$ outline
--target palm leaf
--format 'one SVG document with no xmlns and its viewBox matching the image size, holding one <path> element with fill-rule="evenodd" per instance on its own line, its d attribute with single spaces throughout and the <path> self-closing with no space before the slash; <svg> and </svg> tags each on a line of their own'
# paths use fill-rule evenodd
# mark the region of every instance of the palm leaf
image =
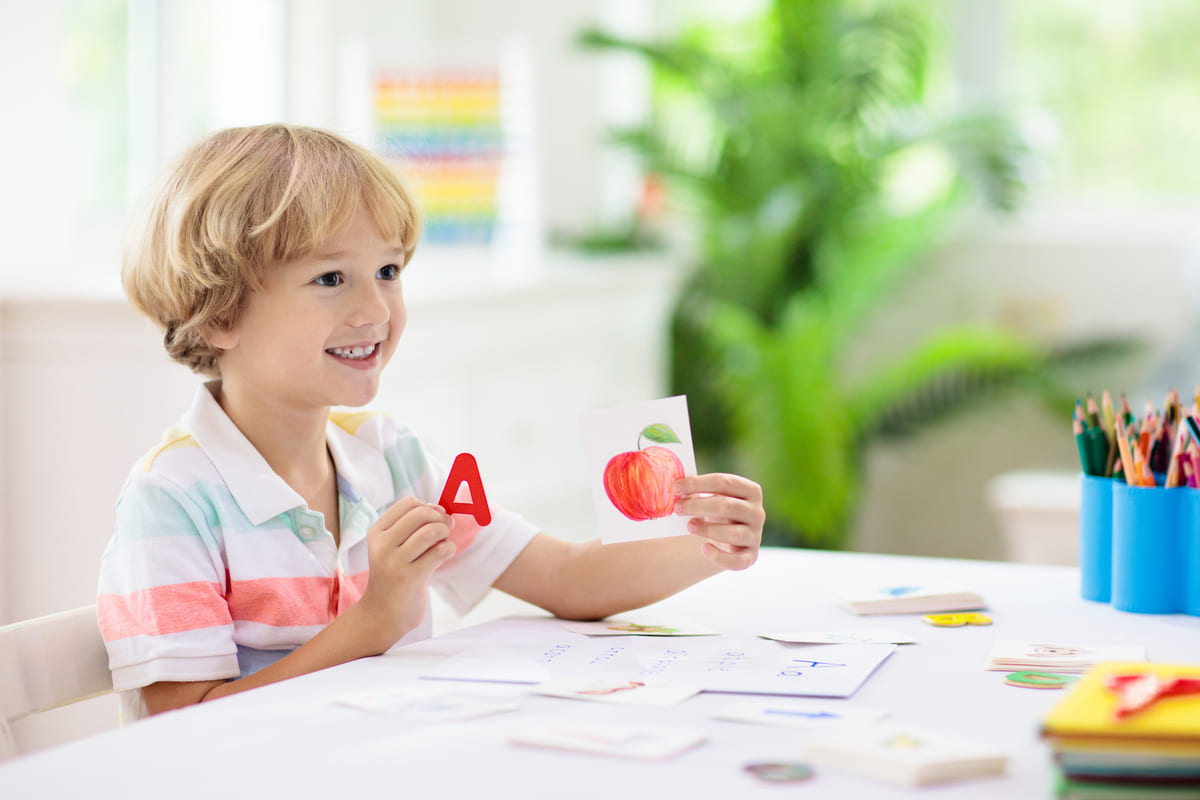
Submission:
<svg viewBox="0 0 1200 800">
<path fill-rule="evenodd" d="M 995 329 L 976 327 L 958 327 L 939 332 L 913 351 L 851 389 L 847 409 L 858 440 L 879 436 L 895 436 L 913 433 L 991 392 L 1037 373 L 1046 365 L 1043 354 L 1024 338 Z"/>
<path fill-rule="evenodd" d="M 1015 210 L 1024 198 L 1031 150 L 1011 116 L 995 111 L 974 111 L 939 117 L 911 112 L 897 117 L 888 131 L 879 141 L 876 156 L 886 158 L 924 143 L 935 143 L 951 157 L 962 179 L 975 190 L 990 208 L 1005 211 Z"/>
<path fill-rule="evenodd" d="M 797 296 L 777 329 L 766 328 L 746 310 L 725 303 L 715 310 L 709 332 L 725 366 L 720 387 L 735 435 L 734 451 L 739 463 L 752 464 L 754 477 L 762 485 L 768 516 L 798 537 L 787 544 L 827 547 L 838 546 L 843 525 L 857 492 L 855 454 L 847 448 L 850 436 L 838 389 L 829 378 L 829 360 L 823 357 L 825 320 L 819 307 Z"/>
<path fill-rule="evenodd" d="M 955 212 L 960 199 L 953 193 L 949 193 L 909 215 L 875 216 L 866 224 L 852 226 L 848 234 L 830 242 L 822 254 L 820 271 L 822 287 L 830 307 L 830 335 L 834 341 L 833 346 L 839 350 L 849 343 L 861 328 L 867 317 L 876 311 L 883 299 L 893 293 L 899 284 L 928 263 L 926 256 Z"/>
</svg>

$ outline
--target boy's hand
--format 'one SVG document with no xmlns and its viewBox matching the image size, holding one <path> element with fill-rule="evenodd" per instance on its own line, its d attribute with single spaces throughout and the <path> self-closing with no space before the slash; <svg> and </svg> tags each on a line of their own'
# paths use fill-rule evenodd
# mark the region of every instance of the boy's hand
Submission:
<svg viewBox="0 0 1200 800">
<path fill-rule="evenodd" d="M 688 522 L 688 532 L 703 539 L 702 552 L 707 558 L 722 569 L 741 570 L 751 566 L 757 559 L 765 518 L 761 486 L 746 478 L 732 474 L 712 473 L 698 476 L 685 477 L 676 481 L 672 490 L 681 497 L 675 504 L 675 514 L 694 517 Z"/>
<path fill-rule="evenodd" d="M 434 571 L 456 553 L 456 547 L 448 538 L 453 523 L 451 517 L 439 506 L 422 503 L 414 497 L 408 496 L 397 501 L 384 512 L 367 533 L 369 576 L 367 587 L 359 603 L 372 617 L 384 642 L 380 651 L 388 648 L 420 623 L 426 611 L 429 580 Z"/>
</svg>

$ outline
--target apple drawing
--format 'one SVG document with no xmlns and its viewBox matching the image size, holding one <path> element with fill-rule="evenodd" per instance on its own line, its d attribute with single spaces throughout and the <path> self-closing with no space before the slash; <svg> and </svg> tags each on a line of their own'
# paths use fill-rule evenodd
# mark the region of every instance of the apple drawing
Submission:
<svg viewBox="0 0 1200 800">
<path fill-rule="evenodd" d="M 603 474 L 603 483 L 608 499 L 617 510 L 630 520 L 640 521 L 664 517 L 672 513 L 677 498 L 671 489 L 673 482 L 684 476 L 684 468 L 678 456 L 669 449 L 659 446 L 641 447 L 642 438 L 661 444 L 681 441 L 667 424 L 657 423 L 648 426 L 641 431 L 638 438 L 638 449 L 617 454 L 608 461 Z"/>
</svg>

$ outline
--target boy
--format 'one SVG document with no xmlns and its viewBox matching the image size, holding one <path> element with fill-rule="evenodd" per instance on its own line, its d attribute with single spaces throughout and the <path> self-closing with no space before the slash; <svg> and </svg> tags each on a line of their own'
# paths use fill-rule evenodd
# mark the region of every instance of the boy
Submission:
<svg viewBox="0 0 1200 800">
<path fill-rule="evenodd" d="M 445 477 L 411 432 L 382 415 L 331 413 L 333 406 L 360 406 L 372 400 L 406 323 L 400 275 L 415 249 L 419 223 L 414 205 L 394 173 L 369 152 L 331 133 L 297 126 L 271 125 L 218 132 L 185 154 L 161 186 L 126 252 L 122 278 L 132 304 L 162 328 L 168 354 L 214 380 L 199 387 L 192 406 L 159 446 L 133 468 L 118 503 L 116 531 L 102 559 L 98 607 L 113 674 L 128 717 L 174 709 L 386 651 L 395 644 L 429 636 L 428 589 L 433 584 L 461 614 L 494 587 L 564 618 L 599 618 L 655 602 L 722 569 L 744 569 L 757 558 L 764 516 L 759 486 L 739 476 L 715 474 L 680 479 L 676 513 L 689 516 L 692 535 L 630 544 L 568 543 L 542 534 L 514 513 L 497 509 L 486 528 L 434 505 Z"/>
</svg>

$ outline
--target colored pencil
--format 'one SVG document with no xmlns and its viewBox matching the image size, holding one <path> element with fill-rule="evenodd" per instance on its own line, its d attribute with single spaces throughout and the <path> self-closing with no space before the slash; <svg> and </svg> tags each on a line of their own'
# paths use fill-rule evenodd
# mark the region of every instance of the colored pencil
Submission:
<svg viewBox="0 0 1200 800">
<path fill-rule="evenodd" d="M 1134 465 L 1134 459 L 1126 433 L 1126 428 L 1120 416 L 1115 421 L 1115 430 L 1124 474 L 1127 485 L 1137 486 L 1137 475 Z"/>
</svg>

